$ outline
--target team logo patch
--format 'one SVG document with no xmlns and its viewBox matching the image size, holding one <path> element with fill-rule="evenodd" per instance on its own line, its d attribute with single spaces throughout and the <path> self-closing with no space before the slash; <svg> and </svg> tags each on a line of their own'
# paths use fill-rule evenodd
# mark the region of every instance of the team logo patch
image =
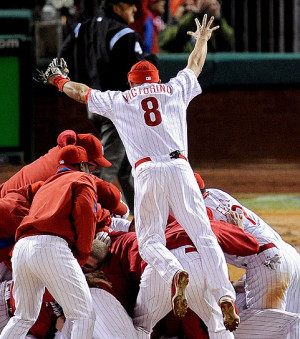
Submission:
<svg viewBox="0 0 300 339">
<path fill-rule="evenodd" d="M 146 80 L 151 80 L 151 76 L 148 76 L 147 75 Z"/>
</svg>

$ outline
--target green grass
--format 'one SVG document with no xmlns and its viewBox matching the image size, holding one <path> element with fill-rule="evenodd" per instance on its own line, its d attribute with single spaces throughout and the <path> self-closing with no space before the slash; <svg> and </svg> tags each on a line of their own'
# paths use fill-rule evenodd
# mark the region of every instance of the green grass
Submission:
<svg viewBox="0 0 300 339">
<path fill-rule="evenodd" d="M 288 194 L 254 194 L 237 194 L 233 195 L 240 203 L 252 210 L 300 210 L 300 193 Z"/>
</svg>

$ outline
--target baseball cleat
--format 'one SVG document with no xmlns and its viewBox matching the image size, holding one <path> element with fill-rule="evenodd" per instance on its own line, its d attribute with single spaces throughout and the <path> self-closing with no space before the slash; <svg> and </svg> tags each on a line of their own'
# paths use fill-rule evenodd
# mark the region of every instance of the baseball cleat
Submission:
<svg viewBox="0 0 300 339">
<path fill-rule="evenodd" d="M 186 271 L 182 270 L 178 270 L 175 274 L 173 278 L 172 285 L 172 300 L 171 298 L 173 313 L 178 317 L 184 317 L 187 311 L 188 305 L 185 293 L 186 288 L 189 281 L 189 275 Z"/>
<path fill-rule="evenodd" d="M 229 296 L 222 296 L 219 301 L 219 305 L 222 311 L 224 325 L 226 329 L 232 332 L 232 331 L 236 330 L 240 323 L 240 318 L 238 314 L 238 311 L 235 304 L 234 300 Z"/>
</svg>

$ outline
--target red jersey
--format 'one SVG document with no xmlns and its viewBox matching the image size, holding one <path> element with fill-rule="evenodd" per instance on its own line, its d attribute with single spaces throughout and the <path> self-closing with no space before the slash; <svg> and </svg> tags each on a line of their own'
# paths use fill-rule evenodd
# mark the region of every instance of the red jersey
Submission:
<svg viewBox="0 0 300 339">
<path fill-rule="evenodd" d="M 29 164 L 25 166 L 3 184 L 0 194 L 0 197 L 3 198 L 8 192 L 8 190 L 13 189 L 19 188 L 39 181 L 44 181 L 55 174 L 57 170 L 57 155 L 61 147 L 57 146 L 47 151 L 49 152 L 42 156 L 40 158 Z"/>
<path fill-rule="evenodd" d="M 28 215 L 23 220 L 16 232 L 16 241 L 21 238 L 34 235 L 52 235 L 61 237 L 67 241 L 75 257 L 83 264 L 86 260 L 92 248 L 92 244 L 95 234 L 97 203 L 96 186 L 92 175 L 86 173 L 63 168 L 61 171 L 47 180 L 43 186 L 39 189 L 34 198 Z"/>
<path fill-rule="evenodd" d="M 40 181 L 44 181 L 57 172 L 57 157 L 59 150 L 67 145 L 75 144 L 77 136 L 75 132 L 71 130 L 65 130 L 58 136 L 57 141 L 58 145 L 52 148 L 44 155 L 39 158 L 33 162 L 25 166 L 19 171 L 4 183 L 0 187 L 0 198 L 4 197 L 10 189 L 15 189 Z"/>
<path fill-rule="evenodd" d="M 256 238 L 250 234 L 246 233 L 238 227 L 221 221 L 210 220 L 211 227 L 217 239 L 220 246 L 225 253 L 240 256 L 245 256 L 252 255 L 258 253 L 259 249 L 259 244 Z M 193 247 L 194 245 L 183 228 L 180 225 L 177 221 L 175 221 L 168 225 L 167 226 L 166 231 L 167 249 L 174 249 L 179 247 L 188 245 Z"/>
<path fill-rule="evenodd" d="M 100 268 L 105 274 L 108 279 L 112 284 L 113 293 L 126 310 L 129 315 L 132 315 L 137 295 L 139 288 L 140 278 L 147 264 L 141 258 L 139 253 L 137 240 L 135 232 L 117 232 L 110 228 L 105 228 L 102 230 L 108 232 L 111 238 L 112 242 L 109 252 L 105 261 Z"/>
</svg>

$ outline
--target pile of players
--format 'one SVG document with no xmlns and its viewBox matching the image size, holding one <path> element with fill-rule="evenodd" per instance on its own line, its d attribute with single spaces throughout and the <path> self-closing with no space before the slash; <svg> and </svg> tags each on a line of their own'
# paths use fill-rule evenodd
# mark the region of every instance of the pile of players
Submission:
<svg viewBox="0 0 300 339">
<path fill-rule="evenodd" d="M 237 306 L 241 320 L 239 327 L 233 328 L 223 323 L 223 314 L 213 295 L 214 291 L 203 278 L 201 257 L 187 234 L 177 221 L 170 214 L 166 228 L 166 245 L 189 273 L 189 283 L 186 291 L 189 308 L 184 316 L 176 317 L 172 311 L 171 294 L 169 287 L 156 271 L 140 257 L 133 220 L 128 220 L 129 210 L 121 198 L 121 193 L 116 186 L 89 174 L 99 166 L 110 166 L 109 162 L 103 156 L 101 142 L 91 134 L 77 134 L 70 129 L 58 135 L 58 145 L 36 161 L 24 167 L 1 186 L 0 208 L 1 212 L 1 249 L 0 322 L 1 338 L 11 337 L 11 329 L 27 327 L 27 338 L 79 338 L 89 326 L 87 321 L 93 321 L 91 338 L 156 338 L 167 337 L 190 338 L 269 338 L 299 338 L 299 279 L 300 267 L 299 254 L 259 217 L 228 194 L 218 189 L 206 189 L 201 176 L 195 172 L 195 178 L 203 196 L 212 229 L 229 263 L 246 270 L 245 276 L 234 284 L 237 292 Z M 76 325 L 77 313 L 83 316 Z M 73 226 L 66 231 L 68 223 Z M 20 304 L 16 305 L 14 297 L 18 300 Z"/>
</svg>

